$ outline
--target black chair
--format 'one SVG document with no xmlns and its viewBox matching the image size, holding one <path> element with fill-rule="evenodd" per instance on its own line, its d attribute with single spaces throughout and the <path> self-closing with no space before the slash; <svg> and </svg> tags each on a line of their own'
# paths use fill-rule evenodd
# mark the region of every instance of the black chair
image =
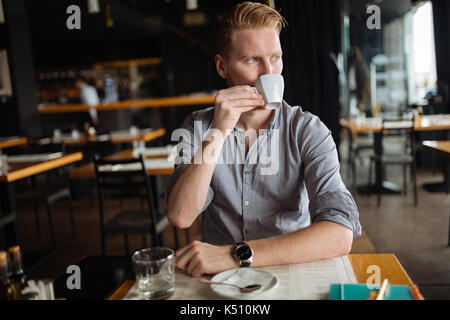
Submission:
<svg viewBox="0 0 450 320">
<path fill-rule="evenodd" d="M 354 134 L 348 129 L 349 145 L 348 165 L 350 168 L 349 173 L 351 173 L 352 183 L 352 188 L 356 191 L 357 181 L 356 163 L 358 159 L 361 165 L 363 165 L 363 160 L 361 152 L 365 151 L 372 151 L 374 147 L 372 140 L 368 142 L 366 141 L 361 141 L 360 139 L 363 135 Z"/>
<path fill-rule="evenodd" d="M 36 232 L 39 238 L 40 236 L 39 204 L 44 202 L 47 212 L 52 241 L 52 246 L 55 247 L 55 232 L 53 224 L 53 212 L 52 208 L 53 204 L 64 199 L 67 201 L 72 232 L 76 240 L 78 236 L 72 201 L 72 196 L 68 176 L 67 166 L 65 166 L 60 168 L 46 172 L 42 174 L 31 176 L 28 180 L 31 186 L 34 211 L 35 215 Z M 42 153 L 61 152 L 65 153 L 65 150 L 63 146 L 59 144 L 51 144 L 43 145 L 38 143 L 39 139 L 35 138 L 30 138 L 30 142 L 26 151 L 33 153 Z M 45 182 L 43 183 L 36 181 L 43 176 L 45 177 Z"/>
<path fill-rule="evenodd" d="M 407 193 L 407 168 L 409 165 L 411 172 L 411 178 L 413 183 L 414 205 L 417 206 L 418 201 L 416 175 L 416 167 L 414 129 L 414 119 L 392 118 L 386 118 L 382 120 L 382 129 L 380 135 L 381 137 L 379 149 L 382 152 L 371 156 L 369 170 L 369 183 L 372 184 L 372 171 L 373 163 L 377 163 L 381 168 L 380 176 L 376 178 L 378 182 L 377 187 L 377 205 L 380 206 L 381 202 L 382 186 L 386 166 L 393 165 L 400 165 L 403 169 L 403 192 L 405 196 Z M 402 148 L 399 148 L 399 152 L 384 152 L 383 141 L 386 136 L 391 136 L 404 137 Z"/>
<path fill-rule="evenodd" d="M 33 196 L 36 224 L 38 236 L 40 236 L 39 217 L 38 204 L 44 201 L 47 211 L 53 246 L 55 246 L 55 234 L 53 222 L 53 214 L 52 205 L 56 202 L 65 199 L 67 202 L 72 231 L 74 238 L 77 239 L 78 235 L 72 201 L 72 197 L 69 185 L 69 181 L 67 171 L 63 168 L 58 177 L 57 177 L 59 181 L 53 183 L 49 181 L 50 179 L 48 175 L 46 176 L 47 180 L 47 183 L 38 187 L 36 180 L 36 176 L 31 176 L 31 183 L 33 191 Z"/>
<path fill-rule="evenodd" d="M 105 255 L 105 241 L 107 236 L 118 235 L 123 235 L 126 254 L 129 255 L 128 235 L 133 234 L 141 234 L 143 237 L 143 246 L 146 247 L 145 235 L 150 233 L 152 240 L 152 246 L 164 246 L 163 232 L 169 224 L 166 213 L 162 210 L 156 208 L 152 189 L 149 178 L 146 171 L 144 159 L 141 155 L 138 159 L 118 160 L 109 160 L 101 159 L 97 156 L 94 157 L 94 162 L 96 175 L 97 191 L 99 199 L 100 218 L 101 226 L 101 236 L 102 254 Z M 143 191 L 147 204 L 147 208 L 142 208 L 138 210 L 129 210 L 125 209 L 116 213 L 114 217 L 107 221 L 105 218 L 105 197 L 108 195 L 131 198 L 141 198 Z M 175 226 L 173 226 L 176 246 L 179 247 L 178 239 Z M 124 166 L 129 168 L 116 170 L 120 166 Z"/>
</svg>

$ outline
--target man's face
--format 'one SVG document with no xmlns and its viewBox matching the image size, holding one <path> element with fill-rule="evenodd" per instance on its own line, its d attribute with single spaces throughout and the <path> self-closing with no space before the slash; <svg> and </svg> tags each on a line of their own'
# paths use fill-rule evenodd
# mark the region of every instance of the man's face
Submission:
<svg viewBox="0 0 450 320">
<path fill-rule="evenodd" d="M 75 83 L 75 87 L 79 90 L 80 90 L 83 84 L 84 83 L 80 80 L 77 80 Z"/>
<path fill-rule="evenodd" d="M 281 74 L 283 68 L 282 55 L 282 50 L 277 31 L 271 28 L 259 28 L 257 29 L 247 29 L 235 31 L 231 37 L 229 53 L 227 57 L 223 57 L 220 55 L 216 55 L 216 66 L 219 74 L 228 81 L 229 87 L 240 85 L 252 85 L 259 76 L 266 74 Z"/>
</svg>

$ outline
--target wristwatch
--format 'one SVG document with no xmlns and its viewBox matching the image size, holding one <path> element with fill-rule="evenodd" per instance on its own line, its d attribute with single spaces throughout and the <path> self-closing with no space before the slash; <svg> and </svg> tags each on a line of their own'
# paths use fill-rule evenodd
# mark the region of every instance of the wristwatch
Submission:
<svg viewBox="0 0 450 320">
<path fill-rule="evenodd" d="M 247 243 L 243 242 L 239 242 L 234 245 L 233 255 L 236 260 L 240 263 L 240 267 L 248 267 L 251 265 L 253 258 L 253 251 Z"/>
</svg>

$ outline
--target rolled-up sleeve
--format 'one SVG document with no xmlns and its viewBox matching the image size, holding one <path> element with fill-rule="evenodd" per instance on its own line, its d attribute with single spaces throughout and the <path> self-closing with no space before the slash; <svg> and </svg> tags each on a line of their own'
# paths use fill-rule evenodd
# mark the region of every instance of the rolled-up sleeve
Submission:
<svg viewBox="0 0 450 320">
<path fill-rule="evenodd" d="M 352 230 L 355 238 L 361 235 L 361 226 L 359 220 L 359 214 L 357 206 L 351 194 L 345 186 L 340 175 L 340 166 L 336 146 L 330 132 L 324 124 L 315 116 L 309 115 L 309 117 L 305 122 L 300 135 L 301 154 L 302 156 L 305 180 L 304 179 L 309 199 L 309 209 L 312 223 L 323 221 L 331 221 L 346 227 Z"/>
<path fill-rule="evenodd" d="M 177 142 L 177 154 L 175 160 L 175 167 L 169 181 L 166 193 L 166 200 L 168 204 L 169 195 L 172 189 L 178 179 L 191 162 L 194 155 L 195 155 L 202 143 L 204 131 L 194 133 L 194 116 L 190 115 L 184 122 L 181 128 L 179 129 L 178 134 L 172 134 L 171 138 L 173 142 Z M 209 186 L 207 197 L 202 210 L 203 212 L 209 206 L 213 199 L 214 195 L 213 189 Z"/>
</svg>

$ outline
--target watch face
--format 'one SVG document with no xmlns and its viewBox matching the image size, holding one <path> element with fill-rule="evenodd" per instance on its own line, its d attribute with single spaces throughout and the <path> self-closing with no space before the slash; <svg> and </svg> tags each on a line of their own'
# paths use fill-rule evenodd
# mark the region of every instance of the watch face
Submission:
<svg viewBox="0 0 450 320">
<path fill-rule="evenodd" d="M 237 247 L 235 252 L 236 256 L 239 260 L 246 260 L 251 258 L 252 257 L 252 253 L 251 248 L 247 245 L 241 245 Z"/>
</svg>

